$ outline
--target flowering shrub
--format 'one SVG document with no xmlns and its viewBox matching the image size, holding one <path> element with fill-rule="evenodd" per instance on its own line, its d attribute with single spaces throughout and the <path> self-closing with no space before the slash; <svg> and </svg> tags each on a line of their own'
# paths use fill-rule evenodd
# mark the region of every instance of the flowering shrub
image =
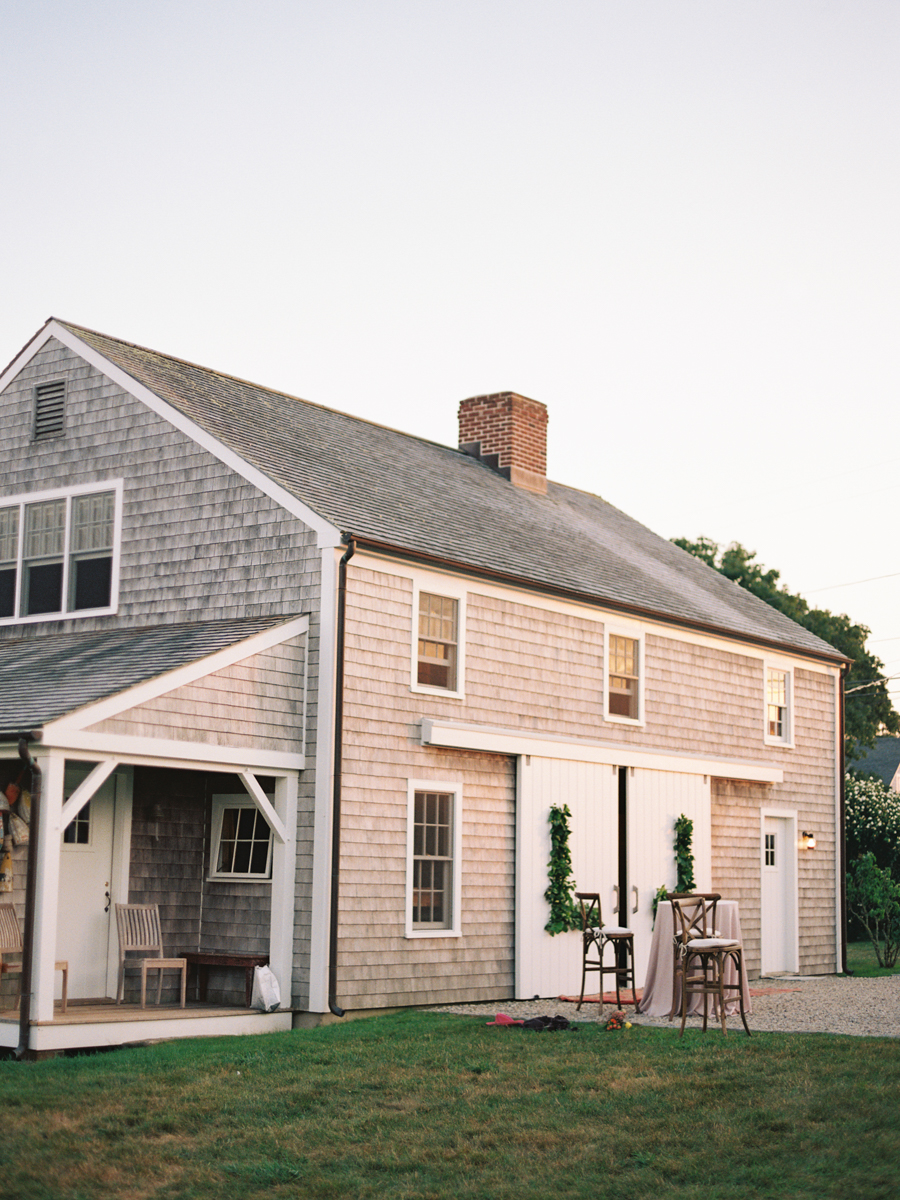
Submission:
<svg viewBox="0 0 900 1200">
<path fill-rule="evenodd" d="M 846 819 L 846 837 L 848 862 L 871 852 L 878 866 L 889 870 L 900 880 L 900 794 L 894 792 L 877 778 L 848 774 L 845 779 Z"/>
</svg>

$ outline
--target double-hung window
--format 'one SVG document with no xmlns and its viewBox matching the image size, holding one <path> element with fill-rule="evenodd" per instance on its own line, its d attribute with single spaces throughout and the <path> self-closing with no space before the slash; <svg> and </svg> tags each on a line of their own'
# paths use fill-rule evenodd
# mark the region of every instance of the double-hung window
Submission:
<svg viewBox="0 0 900 1200">
<path fill-rule="evenodd" d="M 792 718 L 792 671 L 786 667 L 765 664 L 765 741 L 770 744 L 792 744 L 793 739 Z"/>
<path fill-rule="evenodd" d="M 604 670 L 606 703 L 605 714 L 609 720 L 638 723 L 643 720 L 642 685 L 643 638 L 639 636 L 613 630 L 606 630 Z"/>
<path fill-rule="evenodd" d="M 438 783 L 410 783 L 409 788 L 407 890 L 407 936 L 452 936 L 459 933 L 459 918 L 461 798 L 458 785 Z"/>
<path fill-rule="evenodd" d="M 429 578 L 420 585 L 414 581 L 412 690 L 435 694 L 444 693 L 459 698 L 463 693 L 464 637 L 464 606 L 465 592 L 456 586 L 456 582 Z"/>
<path fill-rule="evenodd" d="M 14 502 L 0 500 L 0 620 L 22 620 L 59 615 L 95 613 L 113 611 L 116 600 L 116 548 L 121 506 L 121 484 L 117 483 L 17 497 Z"/>
</svg>

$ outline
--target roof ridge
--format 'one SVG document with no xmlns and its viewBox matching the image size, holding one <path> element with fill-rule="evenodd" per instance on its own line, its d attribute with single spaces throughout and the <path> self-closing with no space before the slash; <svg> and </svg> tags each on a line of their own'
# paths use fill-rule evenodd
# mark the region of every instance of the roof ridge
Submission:
<svg viewBox="0 0 900 1200">
<path fill-rule="evenodd" d="M 200 371 L 207 374 L 324 411 L 419 442 L 431 445 L 467 458 L 473 457 L 456 447 L 424 437 L 327 405 L 224 371 L 214 368 L 134 342 L 111 335 L 98 330 L 59 318 L 51 317 L 45 324 L 54 321 L 72 331 L 86 333 L 134 350 Z"/>
</svg>

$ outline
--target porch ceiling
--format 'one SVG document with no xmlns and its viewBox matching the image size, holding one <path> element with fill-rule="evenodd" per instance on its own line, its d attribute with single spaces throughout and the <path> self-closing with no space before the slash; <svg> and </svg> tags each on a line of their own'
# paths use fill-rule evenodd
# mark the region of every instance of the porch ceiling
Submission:
<svg viewBox="0 0 900 1200">
<path fill-rule="evenodd" d="M 228 648 L 259 633 L 286 622 L 284 616 L 175 625 L 69 633 L 0 643 L 0 740 L 14 740 L 21 732 L 36 729 L 76 710 Z"/>
</svg>

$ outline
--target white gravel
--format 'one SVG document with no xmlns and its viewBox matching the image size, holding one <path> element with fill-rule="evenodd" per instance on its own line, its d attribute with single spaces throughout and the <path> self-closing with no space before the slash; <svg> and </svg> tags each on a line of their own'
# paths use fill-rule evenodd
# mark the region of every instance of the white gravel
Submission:
<svg viewBox="0 0 900 1200">
<path fill-rule="evenodd" d="M 872 979 L 836 976 L 780 977 L 751 981 L 751 990 L 767 988 L 784 989 L 767 995 L 751 996 L 752 1011 L 748 1018 L 751 1031 L 820 1032 L 876 1037 L 900 1037 L 900 974 Z M 515 1018 L 560 1014 L 573 1021 L 606 1021 L 616 1006 L 585 1003 L 578 1013 L 575 1003 L 551 999 L 531 1001 L 501 1001 L 435 1007 L 429 1011 L 460 1013 L 491 1020 L 499 1011 Z M 630 1006 L 626 1006 L 626 1019 L 640 1025 L 678 1028 L 677 1022 L 635 1014 Z M 740 1017 L 728 1017 L 728 1030 L 743 1033 Z M 700 1028 L 701 1019 L 689 1017 L 687 1027 Z"/>
</svg>

